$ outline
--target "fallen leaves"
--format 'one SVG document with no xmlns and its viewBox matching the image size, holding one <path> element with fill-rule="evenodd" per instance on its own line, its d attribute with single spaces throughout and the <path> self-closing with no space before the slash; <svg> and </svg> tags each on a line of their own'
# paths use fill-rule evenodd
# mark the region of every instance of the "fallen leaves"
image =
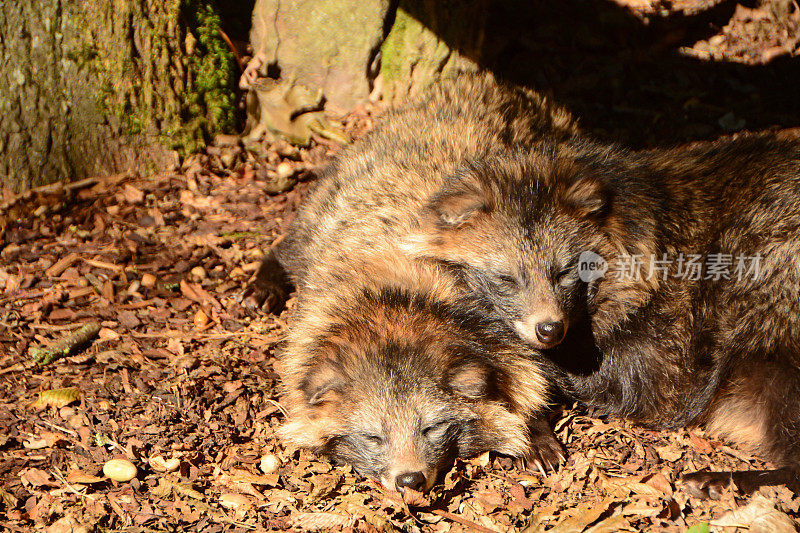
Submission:
<svg viewBox="0 0 800 533">
<path fill-rule="evenodd" d="M 769 500 L 760 494 L 756 494 L 745 506 L 727 512 L 720 517 L 711 521 L 710 525 L 718 527 L 731 527 L 746 528 L 752 533 L 795 533 L 797 529 L 797 523 L 785 513 L 775 509 L 775 503 Z"/>
<path fill-rule="evenodd" d="M 40 392 L 38 398 L 31 406 L 35 408 L 41 408 L 50 407 L 61 408 L 81 399 L 81 391 L 74 387 L 67 388 L 46 390 Z"/>
<path fill-rule="evenodd" d="M 700 533 L 714 527 L 782 528 L 798 515 L 800 501 L 790 493 L 774 492 L 765 500 L 727 500 L 716 503 L 692 500 L 672 485 L 680 474 L 713 465 L 719 468 L 764 467 L 757 459 L 696 432 L 653 432 L 616 420 L 591 418 L 579 409 L 567 409 L 555 422 L 556 433 L 569 452 L 568 465 L 546 476 L 515 470 L 510 459 L 488 453 L 456 464 L 431 493 L 388 493 L 345 467 L 332 465 L 308 452 L 284 449 L 274 433 L 282 419 L 274 351 L 283 334 L 283 319 L 271 316 L 245 317 L 235 301 L 238 293 L 257 268 L 264 249 L 276 242 L 309 186 L 301 171 L 328 157 L 321 146 L 312 152 L 271 145 L 260 160 L 235 143 L 236 148 L 189 157 L 186 170 L 142 179 L 131 176 L 97 181 L 69 206 L 51 216 L 18 222 L 26 236 L 0 249 L 0 368 L 0 529 L 68 531 L 120 529 L 206 531 L 263 529 L 454 532 L 465 531 L 685 531 Z M 20 364 L 31 346 L 49 346 L 85 323 L 99 328 L 87 343 L 33 370 Z M 116 456 L 128 458 L 128 474 L 114 482 L 99 474 Z M 300 181 L 292 191 L 272 197 L 262 193 L 279 177 Z M 36 411 L 27 408 L 37 395 Z"/>
<path fill-rule="evenodd" d="M 353 516 L 344 514 L 324 512 L 306 513 L 301 512 L 294 515 L 292 521 L 292 525 L 296 528 L 305 531 L 340 530 L 351 525 L 353 521 Z"/>
<path fill-rule="evenodd" d="M 43 470 L 35 468 L 28 468 L 19 473 L 19 477 L 22 482 L 33 487 L 51 486 L 55 484 L 54 481 L 49 473 Z"/>
<path fill-rule="evenodd" d="M 426 507 L 430 506 L 430 501 L 423 493 L 410 488 L 406 488 L 402 494 L 402 499 L 404 503 L 410 506 L 417 507 Z"/>
<path fill-rule="evenodd" d="M 33 450 L 52 447 L 61 442 L 65 442 L 66 440 L 62 434 L 46 431 L 42 431 L 36 436 L 34 436 L 27 440 L 23 441 L 23 447 L 29 449 Z"/>
</svg>

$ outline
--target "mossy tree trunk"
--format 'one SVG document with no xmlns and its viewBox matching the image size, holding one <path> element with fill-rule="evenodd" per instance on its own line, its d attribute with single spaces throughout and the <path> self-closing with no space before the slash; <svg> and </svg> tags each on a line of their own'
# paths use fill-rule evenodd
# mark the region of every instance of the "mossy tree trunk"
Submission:
<svg viewBox="0 0 800 533">
<path fill-rule="evenodd" d="M 18 190 L 56 181 L 65 181 L 129 170 L 149 172 L 174 164 L 177 152 L 189 151 L 212 134 L 234 128 L 234 64 L 217 28 L 219 21 L 211 4 L 203 0 L 21 0 L 3 3 L 0 13 L 0 102 L 0 185 Z"/>
</svg>

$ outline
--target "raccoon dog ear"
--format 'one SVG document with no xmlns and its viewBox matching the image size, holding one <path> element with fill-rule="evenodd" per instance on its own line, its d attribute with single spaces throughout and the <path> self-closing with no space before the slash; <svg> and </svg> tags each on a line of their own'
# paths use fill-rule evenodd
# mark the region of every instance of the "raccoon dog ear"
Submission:
<svg viewBox="0 0 800 533">
<path fill-rule="evenodd" d="M 447 385 L 458 394 L 467 398 L 474 399 L 482 398 L 487 396 L 490 388 L 490 381 L 492 377 L 492 369 L 484 364 L 473 362 L 469 362 L 461 365 L 451 370 L 447 377 Z"/>
<path fill-rule="evenodd" d="M 419 226 L 399 241 L 399 248 L 412 257 L 422 257 L 445 259 L 458 250 L 461 238 L 468 238 L 468 232 L 461 232 L 477 225 L 484 215 L 491 212 L 494 204 L 491 189 L 479 175 L 480 170 L 474 166 L 467 166 L 446 179 L 439 191 L 432 195 L 419 213 Z"/>
<path fill-rule="evenodd" d="M 433 221 L 436 226 L 447 228 L 458 228 L 468 224 L 477 216 L 490 210 L 491 206 L 491 198 L 488 190 L 482 186 L 479 179 L 476 175 L 477 169 L 470 167 L 460 171 L 446 181 L 444 187 L 432 197 L 426 207 L 423 216 L 433 217 Z"/>
<path fill-rule="evenodd" d="M 560 199 L 563 205 L 581 217 L 598 219 L 604 217 L 609 211 L 611 204 L 611 197 L 609 189 L 599 176 L 591 172 L 574 168 L 560 170 L 567 175 L 560 180 L 563 186 L 560 192 Z"/>
<path fill-rule="evenodd" d="M 310 369 L 307 374 L 301 385 L 301 389 L 309 406 L 317 406 L 327 402 L 331 402 L 338 399 L 344 385 L 344 380 L 340 372 L 331 363 L 326 361 Z"/>
</svg>

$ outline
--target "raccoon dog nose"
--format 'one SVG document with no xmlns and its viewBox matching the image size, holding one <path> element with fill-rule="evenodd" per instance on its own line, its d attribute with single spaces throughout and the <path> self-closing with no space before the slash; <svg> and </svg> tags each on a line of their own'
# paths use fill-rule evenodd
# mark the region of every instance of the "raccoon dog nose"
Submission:
<svg viewBox="0 0 800 533">
<path fill-rule="evenodd" d="M 424 489 L 426 480 L 425 475 L 420 471 L 415 472 L 410 472 L 402 474 L 397 477 L 395 482 L 398 492 L 402 492 L 407 487 L 417 491 L 421 491 Z"/>
<path fill-rule="evenodd" d="M 556 345 L 563 339 L 565 332 L 564 324 L 563 321 L 555 321 L 551 322 L 542 322 L 536 325 L 536 333 L 538 340 L 549 347 Z"/>
</svg>

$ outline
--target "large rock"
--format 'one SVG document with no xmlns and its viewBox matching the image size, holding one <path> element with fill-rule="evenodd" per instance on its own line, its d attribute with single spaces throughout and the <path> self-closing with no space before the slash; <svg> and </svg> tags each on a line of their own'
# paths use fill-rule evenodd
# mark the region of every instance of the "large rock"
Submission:
<svg viewBox="0 0 800 533">
<path fill-rule="evenodd" d="M 322 90 L 330 109 L 345 112 L 369 95 L 370 88 L 367 74 L 383 40 L 383 28 L 390 4 L 389 0 L 256 0 L 250 39 L 255 53 L 263 58 L 260 75 L 266 76 L 269 64 L 279 67 L 282 79 L 301 86 Z"/>
<path fill-rule="evenodd" d="M 391 28 L 381 47 L 380 83 L 384 99 L 395 102 L 424 89 L 439 78 L 451 76 L 456 72 L 475 70 L 482 58 L 485 36 L 485 27 L 489 6 L 486 0 L 400 0 Z"/>
</svg>

